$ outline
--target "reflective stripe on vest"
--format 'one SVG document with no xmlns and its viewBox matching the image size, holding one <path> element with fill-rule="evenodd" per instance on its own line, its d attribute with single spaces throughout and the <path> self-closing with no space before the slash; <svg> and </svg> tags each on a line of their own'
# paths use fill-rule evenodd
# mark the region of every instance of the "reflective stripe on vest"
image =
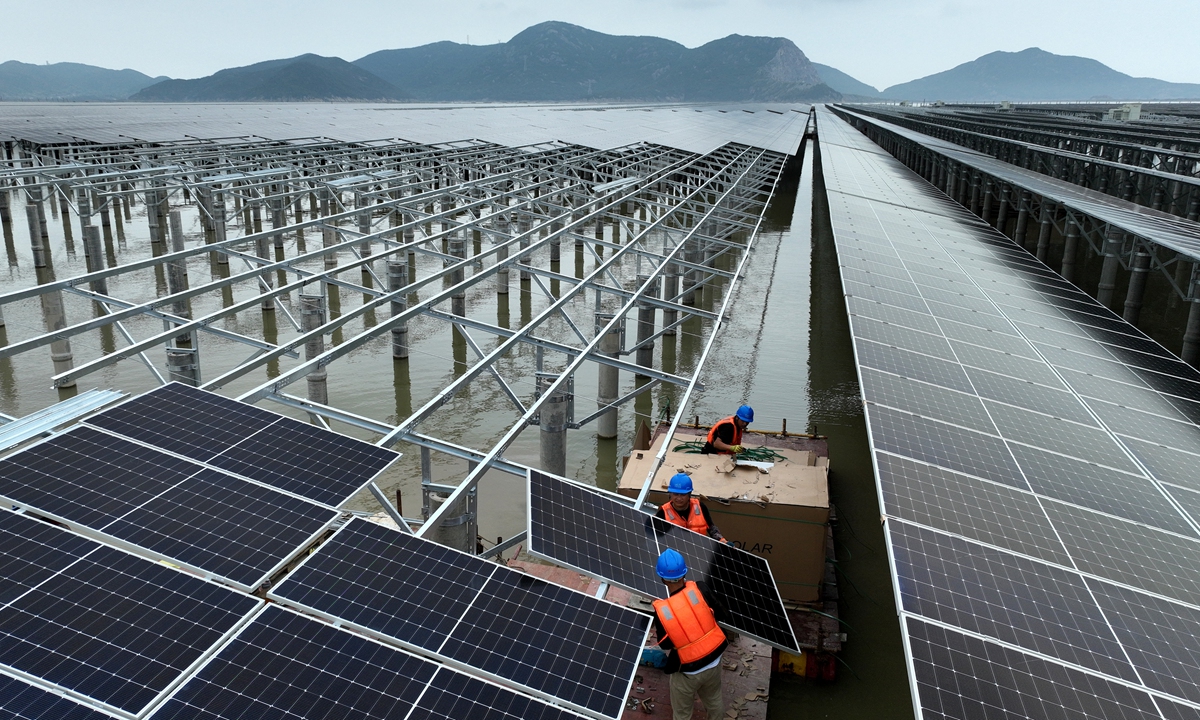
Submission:
<svg viewBox="0 0 1200 720">
<path fill-rule="evenodd" d="M 686 520 L 676 512 L 670 501 L 661 506 L 667 521 L 675 525 L 689 529 L 702 534 L 707 534 L 709 526 L 705 520 L 700 501 L 695 498 L 691 498 L 689 511 Z"/>
<path fill-rule="evenodd" d="M 652 605 L 669 638 L 674 645 L 681 664 L 693 663 L 704 658 L 719 648 L 725 640 L 725 635 L 717 625 L 711 609 L 705 601 L 694 582 L 687 581 L 683 590 L 664 600 L 655 600 Z"/>
<path fill-rule="evenodd" d="M 730 424 L 733 429 L 733 433 L 732 442 L 728 443 L 735 446 L 741 444 L 741 431 L 735 420 L 737 416 L 731 416 L 721 420 L 713 425 L 710 429 L 707 438 L 707 442 L 714 447 L 714 451 L 720 453 L 731 454 L 727 451 L 716 450 L 714 442 L 717 438 L 717 432 L 719 427 L 726 423 Z"/>
</svg>

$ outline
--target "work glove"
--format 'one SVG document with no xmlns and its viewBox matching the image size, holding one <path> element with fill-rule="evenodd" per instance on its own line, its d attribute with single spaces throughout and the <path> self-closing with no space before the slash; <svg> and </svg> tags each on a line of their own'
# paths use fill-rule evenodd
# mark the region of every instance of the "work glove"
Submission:
<svg viewBox="0 0 1200 720">
<path fill-rule="evenodd" d="M 740 445 L 736 445 L 731 447 L 731 451 L 735 454 L 740 454 L 744 452 L 745 448 Z"/>
</svg>

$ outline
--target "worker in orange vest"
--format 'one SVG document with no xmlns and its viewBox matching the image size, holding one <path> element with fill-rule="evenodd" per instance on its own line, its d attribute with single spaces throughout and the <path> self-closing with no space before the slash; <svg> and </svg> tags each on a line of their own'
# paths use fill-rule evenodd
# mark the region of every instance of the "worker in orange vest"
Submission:
<svg viewBox="0 0 1200 720">
<path fill-rule="evenodd" d="M 658 509 L 655 516 L 679 527 L 683 527 L 708 536 L 722 542 L 727 542 L 713 521 L 709 510 L 698 498 L 692 497 L 693 485 L 691 478 L 685 473 L 676 473 L 670 480 L 668 486 L 669 500 Z"/>
<path fill-rule="evenodd" d="M 667 548 L 658 558 L 656 571 L 666 586 L 668 597 L 654 601 L 654 626 L 659 646 L 668 653 L 664 670 L 670 676 L 670 696 L 674 720 L 691 720 L 693 713 L 694 700 L 698 694 L 710 720 L 724 719 L 721 658 L 729 642 L 716 621 L 725 619 L 725 609 L 701 582 L 686 581 L 687 566 L 680 552 Z"/>
<path fill-rule="evenodd" d="M 705 454 L 739 454 L 744 451 L 741 441 L 742 434 L 754 418 L 753 409 L 747 405 L 741 405 L 734 415 L 719 421 L 711 427 L 701 452 Z"/>
</svg>

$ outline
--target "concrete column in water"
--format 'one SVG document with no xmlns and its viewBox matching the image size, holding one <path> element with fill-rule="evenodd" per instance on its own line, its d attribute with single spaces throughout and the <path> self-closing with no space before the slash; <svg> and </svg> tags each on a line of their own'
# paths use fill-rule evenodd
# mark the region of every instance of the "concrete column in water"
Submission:
<svg viewBox="0 0 1200 720">
<path fill-rule="evenodd" d="M 271 239 L 264 235 L 259 235 L 254 242 L 254 249 L 260 258 L 263 258 L 267 262 L 271 262 Z M 259 287 L 259 292 L 264 294 L 269 292 L 270 289 L 275 287 L 275 278 L 271 276 L 271 270 L 264 270 L 257 275 L 263 278 L 263 284 Z M 263 298 L 263 312 L 275 312 L 275 298 Z M 254 205 L 254 210 L 258 211 L 258 205 Z"/>
<path fill-rule="evenodd" d="M 199 384 L 198 371 L 199 367 L 195 348 L 186 348 L 166 347 L 166 354 L 168 379 L 188 385 L 195 386 Z"/>
<path fill-rule="evenodd" d="M 449 241 L 449 254 L 458 261 L 465 260 L 465 241 L 463 237 L 463 230 L 454 232 Z M 452 301 L 451 306 L 452 314 L 465 317 L 465 289 L 458 287 L 451 296 Z M 462 284 L 465 278 L 463 264 L 458 262 L 458 267 L 450 272 L 450 282 L 452 286 Z"/>
<path fill-rule="evenodd" d="M 1131 324 L 1136 326 L 1140 317 L 1146 283 L 1152 259 L 1147 249 L 1139 242 L 1135 247 L 1131 270 L 1130 280 L 1124 307 L 1123 318 Z"/>
<path fill-rule="evenodd" d="M 213 215 L 213 243 L 221 243 L 227 239 L 226 228 L 226 209 L 224 192 L 216 189 L 211 198 L 211 208 Z M 215 252 L 217 264 L 228 265 L 228 255 L 223 252 Z"/>
<path fill-rule="evenodd" d="M 167 265 L 168 294 L 174 295 L 186 291 L 189 287 L 186 260 L 181 258 L 170 261 Z M 172 210 L 169 215 L 169 227 L 172 253 L 182 252 L 185 248 L 180 210 Z M 191 315 L 187 299 L 178 299 L 173 302 L 172 313 L 177 316 L 190 319 Z M 193 338 L 187 334 L 176 338 L 176 342 L 191 342 Z"/>
<path fill-rule="evenodd" d="M 619 368 L 601 363 L 598 367 L 598 390 L 597 401 L 599 410 L 611 405 L 618 399 L 619 385 Z M 598 348 L 600 354 L 614 359 L 619 356 L 621 341 L 620 326 L 616 325 L 601 338 Z M 602 438 L 613 438 L 617 436 L 618 411 L 615 407 L 600 416 L 597 420 L 597 435 Z M 596 331 L 601 332 L 614 316 L 609 313 L 599 313 L 595 314 Z"/>
<path fill-rule="evenodd" d="M 371 234 L 371 224 L 372 216 L 369 198 L 359 196 L 356 200 L 361 211 L 357 214 L 358 228 L 358 232 L 364 236 Z M 370 256 L 372 251 L 369 240 L 363 240 L 360 245 L 360 253 L 364 258 Z M 363 270 L 364 273 L 369 266 L 364 264 Z"/>
<path fill-rule="evenodd" d="M 497 233 L 495 240 L 501 246 L 497 249 L 496 260 L 497 265 L 501 266 L 496 273 L 496 290 L 498 295 L 506 295 L 509 291 L 509 268 L 504 264 L 508 257 L 508 248 L 506 244 L 509 240 L 508 231 L 508 221 L 501 215 L 496 221 L 495 229 Z"/>
<path fill-rule="evenodd" d="M 38 208 L 32 204 L 25 205 L 29 230 L 30 244 L 35 268 L 43 268 L 47 266 L 48 262 L 48 251 L 39 229 Z"/>
<path fill-rule="evenodd" d="M 1200 296 L 1200 276 L 1194 268 L 1190 285 L 1190 307 L 1185 332 L 1183 338 L 1183 345 L 1181 355 L 1181 359 L 1195 367 L 1200 367 Z"/>
<path fill-rule="evenodd" d="M 566 433 L 568 397 L 566 393 L 560 389 L 550 394 L 540 407 L 540 467 L 543 471 L 565 477 L 566 467 Z M 538 381 L 543 395 L 555 379 L 547 377 L 539 377 Z"/>
<path fill-rule="evenodd" d="M 1104 250 L 1104 259 L 1096 297 L 1097 301 L 1104 306 L 1111 306 L 1119 264 L 1119 258 L 1124 242 L 1124 233 L 1117 227 L 1111 225 L 1107 228 Z"/>
<path fill-rule="evenodd" d="M 531 229 L 531 223 L 528 216 L 522 216 L 518 224 L 518 232 L 521 236 L 519 243 L 519 247 L 522 252 L 518 260 L 518 264 L 522 266 L 519 275 L 519 280 L 523 282 L 528 282 L 531 278 L 529 269 L 527 269 L 531 261 L 530 254 L 524 251 L 528 249 L 530 245 L 529 233 Z"/>
<path fill-rule="evenodd" d="M 1001 189 L 997 216 L 995 226 L 1001 233 L 1006 233 L 1007 222 L 1009 213 L 1011 196 L 1011 189 L 1009 185 L 1005 184 Z"/>
<path fill-rule="evenodd" d="M 654 344 L 650 339 L 653 335 L 655 327 L 655 306 L 643 299 L 638 301 L 637 342 L 639 346 L 636 353 L 636 361 L 639 366 L 652 368 L 653 362 Z M 644 294 L 643 298 L 658 298 L 658 278 L 656 277 Z M 647 282 L 650 278 L 646 275 L 638 275 L 637 280 L 639 287 Z"/>
<path fill-rule="evenodd" d="M 1030 194 L 1026 191 L 1022 191 L 1018 203 L 1019 205 L 1018 214 L 1014 231 L 1014 240 L 1017 245 L 1024 247 L 1027 233 L 1029 214 L 1029 206 L 1031 198 Z"/>
<path fill-rule="evenodd" d="M 390 303 L 392 318 L 402 314 L 407 308 L 407 298 L 405 294 L 396 292 L 408 285 L 408 264 L 403 261 L 393 260 L 388 262 L 387 268 L 389 293 L 394 293 Z M 402 321 L 391 328 L 393 358 L 400 359 L 408 358 L 409 354 L 407 339 L 408 334 L 407 321 Z"/>
<path fill-rule="evenodd" d="M 1045 262 L 1047 256 L 1051 232 L 1053 228 L 1053 219 L 1056 212 L 1056 205 L 1043 197 L 1040 220 L 1040 224 L 1038 240 L 1036 248 L 1036 255 L 1039 260 Z"/>
<path fill-rule="evenodd" d="M 1078 242 L 1080 235 L 1080 226 L 1076 220 L 1069 216 L 1067 217 L 1067 230 L 1064 245 L 1064 254 L 1061 269 L 1061 274 L 1066 281 L 1073 282 L 1078 249 Z"/>
<path fill-rule="evenodd" d="M 92 273 L 105 269 L 101 233 L 98 227 L 87 225 L 82 229 L 85 254 L 85 261 L 88 273 Z M 90 289 L 94 292 L 106 295 L 108 294 L 107 282 L 105 278 L 101 278 L 89 282 Z"/>
<path fill-rule="evenodd" d="M 668 301 L 675 301 L 675 297 L 678 293 L 679 278 L 678 267 L 675 263 L 668 263 L 664 269 L 663 282 L 663 298 Z M 678 311 L 673 309 L 664 309 L 662 313 L 664 329 L 664 335 L 673 336 L 678 332 L 671 326 L 678 320 Z M 671 249 L 670 241 L 664 238 L 663 247 L 663 256 L 669 254 Z"/>
<path fill-rule="evenodd" d="M 307 334 L 325 324 L 325 295 L 300 294 L 299 298 L 301 307 L 302 331 Z M 327 371 L 323 365 L 306 374 L 308 389 L 308 400 L 322 404 L 328 404 Z M 305 361 L 310 361 L 324 353 L 323 333 L 315 333 L 305 342 Z"/>
<path fill-rule="evenodd" d="M 983 198 L 982 207 L 979 213 L 982 220 L 986 223 L 991 224 L 990 218 L 994 201 L 994 183 L 989 179 L 983 180 Z"/>
<path fill-rule="evenodd" d="M 561 244 L 561 237 L 560 233 L 562 229 L 562 222 L 555 220 L 550 224 L 550 232 L 551 238 L 549 242 L 550 248 L 550 259 L 551 263 L 555 263 L 560 262 Z"/>
</svg>

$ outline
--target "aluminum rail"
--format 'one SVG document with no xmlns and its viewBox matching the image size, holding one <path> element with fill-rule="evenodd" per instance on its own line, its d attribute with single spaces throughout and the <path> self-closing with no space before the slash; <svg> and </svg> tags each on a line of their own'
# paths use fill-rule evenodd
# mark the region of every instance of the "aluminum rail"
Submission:
<svg viewBox="0 0 1200 720">
<path fill-rule="evenodd" d="M 557 391 L 590 354 L 594 352 L 602 338 L 615 327 L 619 317 L 635 306 L 636 297 L 644 294 L 657 279 L 651 276 L 639 288 L 634 299 L 627 300 L 625 304 L 585 348 L 580 356 L 570 361 L 557 378 L 553 380 L 526 412 L 487 453 L 417 532 L 420 537 L 438 526 L 459 499 L 477 485 L 482 476 L 492 464 L 525 428 L 545 401 Z M 765 151 L 760 151 L 754 163 L 750 164 L 724 193 L 723 197 L 729 195 L 756 165 L 757 161 L 766 155 Z M 668 260 L 682 250 L 686 241 L 685 237 L 668 256 Z M 778 181 L 778 173 L 782 172 L 783 162 L 778 161 L 779 168 L 772 186 Z M 711 215 L 719 201 L 706 215 Z M 711 336 L 707 349 L 711 349 Z M 713 336 L 719 328 L 714 327 Z M 743 256 L 742 267 L 746 260 Z"/>
</svg>

